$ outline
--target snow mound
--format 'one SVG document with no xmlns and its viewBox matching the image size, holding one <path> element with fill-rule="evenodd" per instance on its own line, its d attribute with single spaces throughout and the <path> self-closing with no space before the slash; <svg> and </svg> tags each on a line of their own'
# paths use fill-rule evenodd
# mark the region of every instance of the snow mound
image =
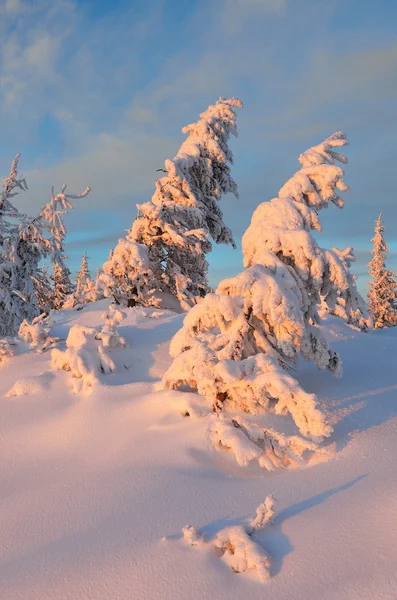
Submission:
<svg viewBox="0 0 397 600">
<path fill-rule="evenodd" d="M 40 393 L 46 390 L 48 386 L 47 381 L 41 376 L 36 376 L 38 377 L 33 377 L 17 379 L 15 383 L 9 391 L 4 396 L 8 397 L 27 396 Z"/>
<path fill-rule="evenodd" d="M 255 541 L 252 536 L 258 531 L 264 529 L 267 525 L 271 524 L 274 513 L 274 499 L 272 495 L 268 495 L 265 500 L 256 510 L 256 517 L 248 522 L 238 525 L 224 527 L 218 532 L 212 542 L 213 547 L 216 552 L 235 573 L 242 573 L 250 571 L 254 571 L 262 582 L 266 582 L 270 577 L 270 558 L 260 544 Z M 184 540 L 192 546 L 201 546 L 205 544 L 205 534 L 199 533 L 195 527 L 187 526 L 182 531 Z"/>
</svg>

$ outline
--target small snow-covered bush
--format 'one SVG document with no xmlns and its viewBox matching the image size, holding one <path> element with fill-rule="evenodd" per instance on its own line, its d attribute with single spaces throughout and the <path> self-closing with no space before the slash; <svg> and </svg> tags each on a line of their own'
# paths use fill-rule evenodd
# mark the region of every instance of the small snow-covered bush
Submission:
<svg viewBox="0 0 397 600">
<path fill-rule="evenodd" d="M 255 533 L 260 531 L 272 523 L 275 502 L 273 496 L 269 494 L 265 500 L 256 510 L 256 516 L 247 522 L 240 525 L 227 526 L 217 532 L 213 540 L 207 542 L 205 533 L 200 534 L 194 526 L 186 526 L 182 530 L 184 541 L 193 546 L 212 545 L 216 553 L 237 573 L 252 571 L 256 573 L 263 583 L 270 578 L 270 558 L 260 544 L 254 540 Z"/>
<path fill-rule="evenodd" d="M 100 373 L 108 374 L 117 370 L 114 362 L 103 345 L 99 337 L 99 333 L 97 329 L 80 325 L 75 325 L 70 328 L 66 343 L 67 348 L 64 352 L 55 348 L 52 352 L 52 369 L 71 371 L 73 378 L 73 389 L 76 394 L 80 392 L 90 393 L 93 387 L 99 383 L 98 377 Z"/>
<path fill-rule="evenodd" d="M 103 272 L 98 276 L 99 283 L 106 297 L 112 297 L 119 304 L 132 307 L 138 304 L 152 306 L 159 305 L 153 295 L 156 286 L 155 285 L 152 272 L 149 265 L 148 250 L 144 245 L 130 240 L 129 236 L 125 238 L 120 239 L 115 249 L 111 252 L 108 260 L 103 264 Z"/>
<path fill-rule="evenodd" d="M 0 364 L 2 364 L 6 363 L 9 359 L 15 355 L 15 340 L 5 338 L 0 340 Z"/>
<path fill-rule="evenodd" d="M 128 345 L 125 339 L 117 332 L 117 327 L 126 316 L 126 314 L 118 309 L 115 304 L 110 304 L 108 311 L 102 314 L 102 318 L 105 320 L 105 324 L 97 336 L 97 338 L 102 340 L 103 346 L 112 348 L 119 347 L 125 347 Z"/>
<path fill-rule="evenodd" d="M 44 313 L 37 317 L 30 323 L 26 319 L 21 323 L 18 334 L 21 339 L 30 345 L 30 349 L 36 352 L 41 353 L 50 348 L 60 339 L 58 338 L 49 336 L 50 331 L 50 327 L 47 319 L 47 315 Z"/>
</svg>

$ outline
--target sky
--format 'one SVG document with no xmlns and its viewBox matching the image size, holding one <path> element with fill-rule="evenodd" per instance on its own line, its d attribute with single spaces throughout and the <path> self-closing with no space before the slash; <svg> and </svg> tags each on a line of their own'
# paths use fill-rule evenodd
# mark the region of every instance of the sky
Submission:
<svg viewBox="0 0 397 600">
<path fill-rule="evenodd" d="M 73 272 L 78 268 L 82 254 L 87 250 L 92 274 L 106 259 L 111 248 L 123 237 L 137 214 L 136 204 L 152 198 L 158 168 L 175 155 L 184 138 L 181 129 L 221 96 L 237 96 L 245 103 L 237 118 L 239 137 L 230 141 L 235 160 L 231 171 L 239 187 L 240 199 L 226 196 L 220 201 L 226 224 L 232 229 L 239 249 L 218 245 L 209 256 L 211 284 L 242 270 L 241 238 L 257 205 L 276 196 L 283 184 L 299 168 L 298 155 L 337 130 L 344 130 L 349 140 L 345 178 L 352 192 L 344 194 L 345 208 L 330 207 L 320 215 L 324 231 L 316 237 L 322 247 L 354 247 L 357 258 L 354 268 L 361 291 L 365 293 L 374 221 L 382 211 L 390 252 L 387 266 L 397 272 L 397 211 L 395 187 L 397 155 L 397 2 L 388 0 L 165 0 L 0 0 L 0 174 L 6 176 L 13 156 L 21 151 L 20 171 L 27 179 L 29 190 L 15 199 L 15 205 L 33 215 L 48 201 L 51 187 L 67 183 L 69 192 L 81 192 L 88 184 L 93 190 L 87 198 L 75 201 L 75 209 L 65 218 L 68 234 L 65 246 Z"/>
</svg>

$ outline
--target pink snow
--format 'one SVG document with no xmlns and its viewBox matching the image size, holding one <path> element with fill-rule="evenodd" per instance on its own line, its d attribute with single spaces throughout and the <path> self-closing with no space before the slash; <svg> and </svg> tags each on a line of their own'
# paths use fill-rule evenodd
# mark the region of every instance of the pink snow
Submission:
<svg viewBox="0 0 397 600">
<path fill-rule="evenodd" d="M 306 363 L 300 363 L 298 378 L 305 390 L 321 398 L 335 430 L 328 445 L 329 459 L 292 470 L 265 471 L 257 465 L 239 466 L 227 452 L 210 448 L 207 436 L 208 418 L 193 393 L 158 391 L 159 381 L 173 360 L 168 355 L 169 341 L 180 327 L 183 316 L 164 311 L 136 308 L 126 310 L 127 316 L 118 329 L 129 347 L 110 348 L 118 372 L 98 375 L 99 382 L 90 397 L 74 395 L 68 372 L 51 370 L 51 353 L 18 352 L 1 367 L 0 392 L 1 453 L 0 470 L 0 597 L 5 600 L 210 600 L 264 600 L 391 600 L 397 597 L 397 482 L 394 474 L 397 457 L 397 376 L 394 362 L 397 351 L 397 328 L 361 333 L 330 317 L 322 330 L 343 359 L 345 376 L 338 380 Z M 269 493 L 278 500 L 273 524 L 254 534 L 258 552 L 269 559 L 270 580 L 263 584 L 254 569 L 236 574 L 214 549 L 215 541 L 240 531 Z M 70 326 L 103 327 L 102 315 L 108 304 L 107 300 L 58 313 L 50 334 L 65 340 Z M 188 522 L 197 534 L 213 544 L 188 545 L 181 532 Z"/>
</svg>

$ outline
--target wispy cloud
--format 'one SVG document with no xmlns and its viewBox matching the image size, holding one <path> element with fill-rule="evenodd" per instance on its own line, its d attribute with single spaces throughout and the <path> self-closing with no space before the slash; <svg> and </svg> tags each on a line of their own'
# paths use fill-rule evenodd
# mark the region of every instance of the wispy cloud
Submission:
<svg viewBox="0 0 397 600">
<path fill-rule="evenodd" d="M 240 138 L 232 143 L 235 156 L 234 173 L 240 187 L 241 201 L 227 200 L 222 202 L 226 220 L 240 237 L 258 203 L 273 197 L 286 180 L 299 166 L 297 158 L 301 151 L 337 129 L 345 129 L 352 143 L 345 177 L 352 189 L 343 212 L 331 209 L 321 216 L 324 224 L 323 245 L 368 247 L 374 215 L 382 205 L 387 219 L 395 219 L 394 164 L 397 153 L 395 111 L 397 88 L 397 38 L 391 13 L 397 17 L 397 11 L 385 0 L 376 9 L 371 3 L 316 0 L 231 0 L 170 3 L 165 0 L 151 2 L 81 3 L 74 0 L 6 0 L 0 5 L 1 169 L 5 173 L 13 154 L 23 151 L 21 165 L 32 191 L 20 201 L 32 211 L 46 200 L 50 186 L 67 182 L 76 191 L 88 184 L 93 188 L 90 198 L 67 219 L 71 230 L 79 234 L 71 243 L 80 245 L 86 227 L 87 248 L 99 261 L 105 258 L 120 225 L 120 236 L 136 214 L 135 204 L 152 196 L 157 169 L 176 152 L 182 139 L 181 128 L 221 95 L 239 95 L 246 105 L 238 118 Z M 104 221 L 97 236 L 92 237 L 91 224 L 85 213 L 98 211 L 102 219 L 106 212 L 120 215 L 112 224 L 112 233 L 107 235 Z M 214 277 L 240 263 L 240 255 L 224 248 L 213 255 L 222 267 L 213 267 Z"/>
</svg>

